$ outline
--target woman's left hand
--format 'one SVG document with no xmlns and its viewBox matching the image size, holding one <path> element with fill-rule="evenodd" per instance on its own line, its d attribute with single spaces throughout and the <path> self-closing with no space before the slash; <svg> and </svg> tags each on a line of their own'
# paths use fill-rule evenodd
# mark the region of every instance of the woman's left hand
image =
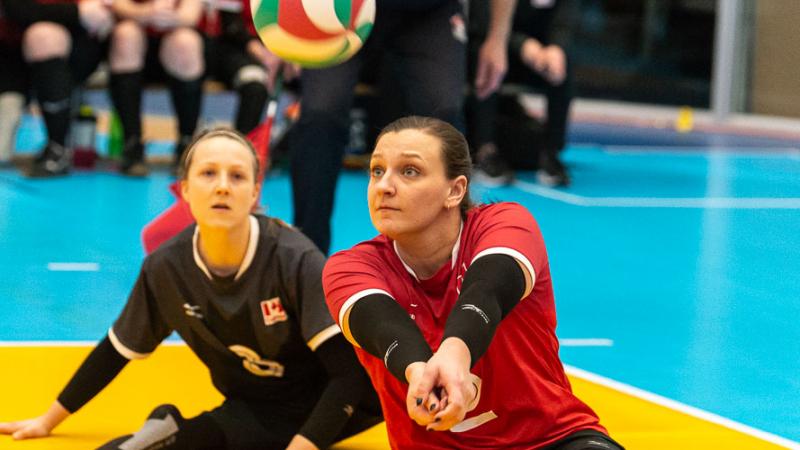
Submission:
<svg viewBox="0 0 800 450">
<path fill-rule="evenodd" d="M 287 447 L 287 450 L 319 450 L 317 446 L 309 440 L 303 436 L 297 433 Z"/>
<path fill-rule="evenodd" d="M 440 398 L 438 404 L 427 407 L 429 414 L 433 414 L 433 418 L 421 422 L 414 417 L 416 421 L 430 430 L 443 431 L 451 428 L 463 420 L 470 407 L 476 403 L 476 387 L 473 381 L 475 377 L 469 371 L 471 359 L 469 350 L 461 339 L 455 338 L 447 338 L 441 345 L 435 354 L 425 365 L 422 373 L 409 379 L 409 399 L 417 399 Z"/>
</svg>

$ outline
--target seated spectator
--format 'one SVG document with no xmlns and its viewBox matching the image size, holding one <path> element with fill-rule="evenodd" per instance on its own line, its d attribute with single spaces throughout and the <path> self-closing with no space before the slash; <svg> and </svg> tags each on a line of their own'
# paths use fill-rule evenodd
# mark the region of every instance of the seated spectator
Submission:
<svg viewBox="0 0 800 450">
<path fill-rule="evenodd" d="M 112 5 L 119 21 L 111 32 L 109 58 L 111 99 L 123 126 L 124 144 L 119 172 L 132 176 L 146 176 L 149 171 L 144 159 L 144 146 L 142 141 L 141 110 L 142 87 L 143 81 L 160 81 L 166 79 L 178 121 L 179 136 L 175 146 L 173 163 L 176 168 L 181 155 L 195 132 L 202 104 L 202 85 L 205 66 L 203 55 L 204 47 L 204 38 L 196 28 L 202 9 L 200 0 L 115 0 Z"/>
<path fill-rule="evenodd" d="M 27 71 L 21 50 L 22 30 L 15 24 L 9 21 L 4 11 L 2 2 L 0 2 L 0 67 L 4 68 L 0 73 L 0 123 L 0 168 L 10 166 L 14 149 L 16 132 L 22 113 L 25 101 L 25 95 L 27 91 Z"/>
<path fill-rule="evenodd" d="M 544 93 L 547 101 L 547 119 L 544 129 L 544 141 L 539 145 L 537 178 L 541 184 L 552 186 L 567 186 L 570 181 L 568 173 L 558 156 L 565 145 L 566 128 L 572 96 L 572 78 L 569 64 L 563 45 L 553 42 L 551 28 L 558 4 L 556 0 L 528 1 L 517 2 L 509 46 L 509 71 L 504 82 L 524 85 Z M 469 99 L 467 112 L 470 143 L 475 152 L 474 157 L 477 169 L 476 178 L 498 184 L 509 182 L 511 178 L 509 167 L 495 141 L 495 130 L 498 94 L 483 100 Z M 488 13 L 484 1 L 470 0 L 470 71 L 477 56 L 477 49 L 488 25 Z M 536 151 L 536 146 L 531 144 L 530 152 Z"/>
<path fill-rule="evenodd" d="M 225 84 L 227 88 L 237 91 L 238 103 L 234 125 L 237 130 L 246 135 L 260 123 L 269 90 L 274 90 L 274 85 L 280 60 L 265 47 L 258 37 L 253 22 L 248 0 L 228 2 L 213 2 L 208 4 L 204 29 L 209 36 L 206 58 L 207 72 L 209 76 Z"/>
<path fill-rule="evenodd" d="M 47 177 L 68 174 L 72 163 L 72 153 L 66 146 L 66 139 L 70 124 L 71 96 L 74 87 L 86 79 L 96 68 L 103 56 L 103 42 L 113 24 L 113 16 L 100 0 L 66 0 L 58 2 L 38 0 L 2 0 L 2 5 L 9 19 L 24 30 L 22 37 L 22 54 L 28 65 L 31 84 L 41 109 L 48 135 L 48 142 L 25 174 L 31 177 Z"/>
</svg>

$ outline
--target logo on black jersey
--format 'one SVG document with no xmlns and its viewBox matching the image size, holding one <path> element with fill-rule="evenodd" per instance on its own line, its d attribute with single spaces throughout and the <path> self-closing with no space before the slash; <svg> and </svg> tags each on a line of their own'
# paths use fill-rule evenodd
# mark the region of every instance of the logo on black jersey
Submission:
<svg viewBox="0 0 800 450">
<path fill-rule="evenodd" d="M 188 303 L 184 303 L 183 306 L 186 315 L 190 317 L 194 317 L 199 319 L 203 319 L 203 314 L 202 314 L 200 306 L 192 305 Z"/>
<path fill-rule="evenodd" d="M 266 326 L 270 326 L 276 323 L 287 321 L 288 317 L 279 297 L 276 297 L 271 299 L 262 301 L 260 304 L 263 318 Z"/>
<path fill-rule="evenodd" d="M 264 377 L 283 377 L 284 373 L 284 366 L 278 362 L 261 358 L 257 352 L 245 346 L 239 345 L 233 345 L 228 348 L 237 355 L 243 358 L 243 367 L 254 375 Z"/>
</svg>

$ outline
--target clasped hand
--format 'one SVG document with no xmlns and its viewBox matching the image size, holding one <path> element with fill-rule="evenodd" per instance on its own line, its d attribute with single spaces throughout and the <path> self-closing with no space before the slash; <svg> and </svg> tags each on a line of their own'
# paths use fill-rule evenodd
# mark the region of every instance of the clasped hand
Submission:
<svg viewBox="0 0 800 450">
<path fill-rule="evenodd" d="M 457 338 L 447 338 L 441 345 L 435 354 L 426 362 L 411 363 L 406 370 L 406 378 L 409 383 L 407 398 L 407 410 L 410 418 L 428 430 L 442 431 L 450 429 L 463 420 L 466 414 L 476 406 L 479 400 L 479 378 L 470 373 L 470 353 L 464 342 Z"/>
</svg>

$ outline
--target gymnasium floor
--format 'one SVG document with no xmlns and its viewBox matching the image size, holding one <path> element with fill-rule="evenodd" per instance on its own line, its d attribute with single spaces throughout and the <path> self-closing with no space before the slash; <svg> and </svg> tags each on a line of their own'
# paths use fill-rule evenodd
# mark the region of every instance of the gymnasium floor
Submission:
<svg viewBox="0 0 800 450">
<path fill-rule="evenodd" d="M 532 173 L 520 173 L 513 186 L 493 189 L 474 185 L 476 195 L 486 201 L 514 200 L 528 207 L 539 221 L 548 246 L 558 307 L 561 353 L 578 395 L 594 407 L 612 434 L 629 449 L 739 449 L 800 448 L 800 281 L 800 141 L 716 133 L 678 134 L 668 130 L 614 127 L 575 123 L 566 159 L 575 180 L 569 189 L 547 189 L 536 184 Z M 8 169 L 0 169 L 0 303 L 0 421 L 25 418 L 43 412 L 95 341 L 101 338 L 123 305 L 143 257 L 139 235 L 142 226 L 172 202 L 166 188 L 172 178 L 158 170 L 147 179 L 127 179 L 110 172 L 78 172 L 63 179 L 29 180 Z M 87 449 L 139 427 L 147 413 L 159 403 L 174 402 L 190 415 L 219 402 L 204 370 L 178 342 L 171 342 L 146 361 L 131 364 L 104 393 L 61 427 L 52 439 L 12 443 L 9 437 L 0 437 L 0 449 Z M 366 210 L 366 174 L 347 171 L 340 180 L 335 211 L 333 249 L 342 249 L 375 235 Z M 263 199 L 269 214 L 291 220 L 290 189 L 287 174 L 274 171 L 265 183 Z M 380 427 L 336 447 L 342 449 L 389 449 Z M 39 121 L 28 118 L 18 143 L 22 152 L 36 148 L 42 140 Z"/>
</svg>

